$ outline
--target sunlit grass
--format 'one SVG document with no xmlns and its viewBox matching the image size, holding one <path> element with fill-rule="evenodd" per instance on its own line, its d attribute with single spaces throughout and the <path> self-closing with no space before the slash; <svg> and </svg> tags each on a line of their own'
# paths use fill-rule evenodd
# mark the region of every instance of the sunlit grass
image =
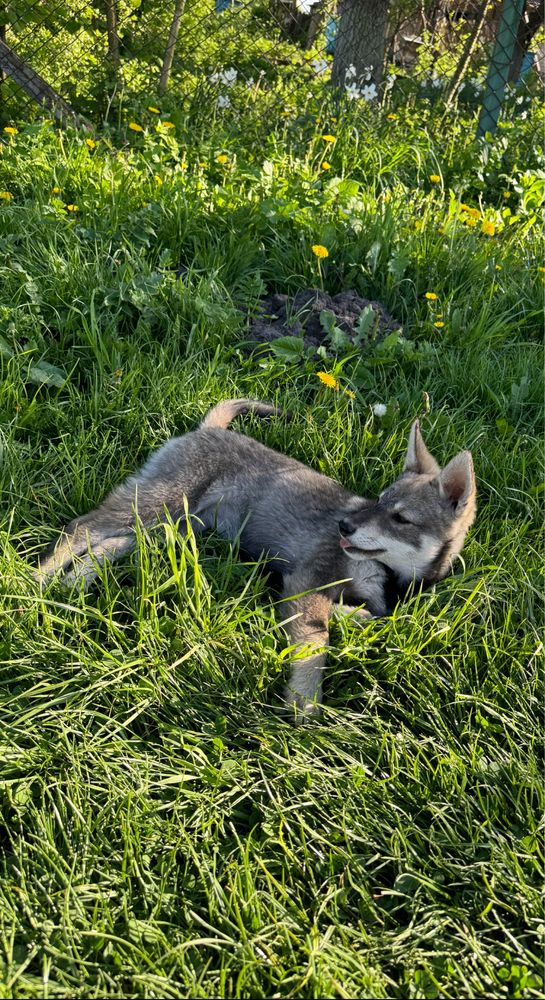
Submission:
<svg viewBox="0 0 545 1000">
<path fill-rule="evenodd" d="M 226 134 L 146 140 L 120 156 L 105 138 L 91 151 L 82 138 L 22 126 L 0 159 L 0 187 L 14 194 L 0 211 L 0 486 L 0 647 L 2 663 L 0 953 L 4 997 L 540 997 L 542 973 L 541 848 L 541 611 L 542 407 L 540 321 L 543 286 L 540 241 L 521 193 L 518 221 L 490 238 L 459 220 L 450 197 L 499 212 L 499 188 L 483 185 L 460 136 L 399 135 L 382 122 L 372 145 L 341 122 L 327 177 L 317 169 L 317 144 L 330 122 L 294 136 L 284 124 L 261 149 Z M 242 561 L 235 547 L 213 535 L 195 541 L 182 523 L 142 534 L 137 553 L 103 571 L 89 592 L 52 585 L 42 593 L 31 578 L 31 561 L 72 517 L 89 509 L 170 435 L 191 429 L 218 399 L 241 395 L 273 400 L 293 413 L 292 420 L 242 421 L 238 428 L 373 496 L 400 471 L 409 425 L 419 414 L 428 446 L 442 463 L 464 448 L 472 449 L 478 479 L 479 513 L 456 573 L 430 593 L 414 595 L 387 620 L 333 625 L 323 719 L 295 731 L 277 710 L 286 663 L 277 597 L 263 567 Z M 294 361 L 241 349 L 248 321 L 239 306 L 254 304 L 266 289 L 293 290 L 317 282 L 313 244 L 329 249 L 322 265 L 326 290 L 351 287 L 384 301 L 415 345 L 413 355 L 343 361 L 318 356 Z M 333 370 L 356 399 L 322 385 L 316 373 Z M 373 414 L 375 403 L 386 404 L 394 420 Z M 223 150 L 235 159 L 232 166 L 216 162 Z M 178 169 L 182 144 L 190 167 Z"/>
</svg>

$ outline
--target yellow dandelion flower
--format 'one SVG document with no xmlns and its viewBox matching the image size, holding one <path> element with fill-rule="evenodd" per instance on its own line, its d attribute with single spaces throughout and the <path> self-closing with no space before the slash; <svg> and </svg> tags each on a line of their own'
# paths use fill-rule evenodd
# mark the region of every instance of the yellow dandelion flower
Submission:
<svg viewBox="0 0 545 1000">
<path fill-rule="evenodd" d="M 495 266 L 495 270 L 502 270 L 502 265 L 496 264 Z M 541 269 L 544 271 L 545 271 L 545 268 Z"/>
<path fill-rule="evenodd" d="M 397 120 L 398 115 L 392 113 L 387 115 L 387 120 L 392 121 Z"/>
<path fill-rule="evenodd" d="M 156 174 L 154 174 L 154 180 L 158 186 L 163 184 L 163 180 L 160 175 Z"/>
<path fill-rule="evenodd" d="M 0 191 L 0 199 L 7 201 L 13 200 L 13 196 L 10 192 L 6 191 Z"/>
<path fill-rule="evenodd" d="M 148 106 L 147 109 L 150 112 L 154 114 L 160 114 L 160 109 L 157 108 L 152 106 Z"/>
<path fill-rule="evenodd" d="M 539 273 L 545 273 L 545 267 L 539 265 L 537 269 Z"/>
<path fill-rule="evenodd" d="M 144 131 L 143 127 L 139 124 L 135 122 L 130 122 L 128 126 L 129 129 L 135 132 L 142 132 Z"/>
<path fill-rule="evenodd" d="M 206 161 L 200 161 L 199 160 L 198 165 L 200 168 L 204 168 L 208 165 Z"/>
<path fill-rule="evenodd" d="M 469 216 L 468 218 L 464 220 L 466 225 L 470 227 L 475 227 L 477 223 L 477 219 L 473 216 Z"/>
<path fill-rule="evenodd" d="M 317 244 L 318 245 L 312 245 L 311 249 L 313 253 L 316 257 L 320 259 L 324 259 L 329 256 L 329 252 L 325 246 Z"/>
<path fill-rule="evenodd" d="M 216 158 L 217 162 L 223 165 L 227 164 L 229 161 L 229 157 L 225 154 L 219 154 Z"/>
<path fill-rule="evenodd" d="M 481 215 L 481 213 L 479 209 L 470 207 L 466 207 L 466 209 L 465 209 L 470 215 L 473 219 L 479 219 Z"/>
<path fill-rule="evenodd" d="M 512 192 L 510 191 L 503 191 L 502 193 L 502 197 L 507 200 L 507 199 L 511 198 L 512 194 Z"/>
<path fill-rule="evenodd" d="M 434 174 L 430 175 L 429 174 L 429 178 L 430 182 L 434 183 L 438 183 L 442 180 L 441 179 L 440 175 Z"/>
<path fill-rule="evenodd" d="M 333 135 L 327 134 L 325 134 L 320 137 L 326 142 L 329 143 L 333 143 L 337 140 L 336 139 Z"/>
<path fill-rule="evenodd" d="M 434 327 L 439 328 L 439 329 L 444 327 L 444 325 L 445 325 L 443 321 L 438 321 L 434 323 Z"/>
<path fill-rule="evenodd" d="M 6 134 L 10 135 L 14 135 L 18 134 L 18 129 L 14 127 L 9 126 L 5 126 L 3 130 Z"/>
<path fill-rule="evenodd" d="M 438 295 L 436 293 L 430 292 L 426 292 L 425 294 L 425 298 L 430 301 L 435 301 L 438 299 Z"/>
<path fill-rule="evenodd" d="M 355 395 L 355 393 L 351 390 L 345 389 L 344 392 L 346 396 L 353 400 L 356 398 Z"/>
<path fill-rule="evenodd" d="M 79 211 L 79 207 L 75 204 L 67 204 L 66 207 L 67 211 L 71 212 L 75 212 Z"/>
<path fill-rule="evenodd" d="M 173 122 L 169 121 L 161 121 L 160 125 L 165 128 L 175 128 L 175 124 Z"/>
<path fill-rule="evenodd" d="M 323 161 L 320 168 L 327 171 L 331 169 L 331 165 L 329 162 L 325 161 Z"/>
<path fill-rule="evenodd" d="M 496 228 L 495 223 L 489 220 L 484 219 L 482 223 L 481 230 L 483 234 L 492 236 L 495 234 Z"/>
<path fill-rule="evenodd" d="M 97 145 L 96 141 L 90 138 L 86 138 L 85 141 L 87 147 L 91 150 L 95 149 Z"/>
<path fill-rule="evenodd" d="M 61 188 L 57 186 L 54 186 L 52 189 L 52 193 L 57 195 L 61 193 Z"/>
<path fill-rule="evenodd" d="M 329 388 L 339 391 L 339 383 L 337 379 L 329 373 L 325 372 L 318 372 L 317 376 L 323 384 Z"/>
</svg>

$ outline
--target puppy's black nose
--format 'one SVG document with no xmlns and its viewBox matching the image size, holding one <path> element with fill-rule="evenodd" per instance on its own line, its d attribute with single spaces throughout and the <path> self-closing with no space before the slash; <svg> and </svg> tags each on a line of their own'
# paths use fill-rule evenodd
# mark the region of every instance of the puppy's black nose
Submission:
<svg viewBox="0 0 545 1000">
<path fill-rule="evenodd" d="M 339 529 L 341 534 L 345 536 L 352 534 L 355 530 L 355 526 L 347 520 L 343 519 L 339 521 Z"/>
</svg>

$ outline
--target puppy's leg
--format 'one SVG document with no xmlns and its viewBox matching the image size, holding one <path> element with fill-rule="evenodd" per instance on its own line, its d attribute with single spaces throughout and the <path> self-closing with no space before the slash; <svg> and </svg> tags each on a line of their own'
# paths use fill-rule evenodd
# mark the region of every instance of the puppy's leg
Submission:
<svg viewBox="0 0 545 1000">
<path fill-rule="evenodd" d="M 331 617 L 339 619 L 347 617 L 351 617 L 355 625 L 362 627 L 368 621 L 374 617 L 368 609 L 349 605 L 336 603 L 332 605 L 331 613 Z"/>
<path fill-rule="evenodd" d="M 88 584 L 95 578 L 98 568 L 107 560 L 112 561 L 133 548 L 135 544 L 135 533 L 125 526 L 121 526 L 93 523 L 93 516 L 99 512 L 93 512 L 80 523 L 76 521 L 68 525 L 52 551 L 41 558 L 39 565 L 34 575 L 38 580 L 43 581 L 72 564 L 71 572 L 65 575 L 66 581 L 70 583 L 81 578 Z"/>
<path fill-rule="evenodd" d="M 322 697 L 322 675 L 326 660 L 326 648 L 329 636 L 328 621 L 331 605 L 331 598 L 324 593 L 320 592 L 291 597 L 282 604 L 282 612 L 287 619 L 285 626 L 290 642 L 297 648 L 292 662 L 291 673 L 284 695 L 285 701 L 290 707 L 294 707 L 299 720 L 319 714 Z M 288 594 L 294 590 L 294 581 L 290 580 L 289 585 L 285 588 Z"/>
<path fill-rule="evenodd" d="M 66 573 L 64 578 L 69 584 L 82 579 L 86 586 L 94 580 L 98 570 L 104 563 L 113 561 L 134 548 L 135 544 L 135 536 L 119 534 L 93 541 L 92 547 L 87 553 L 74 559 L 71 571 Z"/>
<path fill-rule="evenodd" d="M 210 478 L 205 467 L 204 484 L 200 481 L 197 473 L 193 474 L 192 455 L 187 455 L 187 441 L 186 436 L 172 439 L 151 455 L 141 470 L 118 485 L 95 510 L 67 525 L 54 548 L 42 557 L 35 575 L 40 581 L 73 564 L 71 579 L 82 576 L 89 582 L 96 575 L 97 561 L 100 565 L 106 560 L 112 560 L 133 548 L 135 543 L 135 511 L 144 527 L 149 528 L 165 518 L 165 511 L 175 520 L 184 512 L 187 488 L 192 485 L 194 494 L 199 498 Z M 84 556 L 83 561 L 77 561 L 78 556 Z"/>
</svg>

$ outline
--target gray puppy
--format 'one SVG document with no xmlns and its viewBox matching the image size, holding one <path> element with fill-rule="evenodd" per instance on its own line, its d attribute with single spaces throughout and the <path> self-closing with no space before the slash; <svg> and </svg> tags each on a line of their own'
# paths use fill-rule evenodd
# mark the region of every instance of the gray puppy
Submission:
<svg viewBox="0 0 545 1000">
<path fill-rule="evenodd" d="M 281 573 L 286 632 L 295 651 L 285 698 L 303 717 L 317 712 L 321 699 L 321 685 L 328 638 L 328 620 L 333 607 L 370 617 L 388 612 L 388 586 L 406 587 L 414 581 L 429 584 L 446 576 L 461 548 L 476 511 L 476 489 L 471 453 L 462 451 L 442 470 L 424 445 L 417 421 L 412 426 L 402 475 L 374 501 L 357 496 L 329 478 L 284 455 L 226 428 L 237 415 L 252 411 L 263 417 L 279 412 L 269 404 L 245 399 L 221 402 L 207 414 L 198 430 L 171 439 L 149 458 L 141 470 L 114 489 L 97 509 L 70 523 L 52 551 L 42 559 L 37 576 L 41 580 L 71 565 L 70 579 L 92 580 L 101 564 L 131 550 L 135 544 L 135 512 L 147 528 L 169 514 L 174 520 L 183 515 L 186 504 L 195 530 L 214 528 L 227 539 L 239 538 L 243 550 L 255 560 L 265 553 L 273 569 Z"/>
</svg>

